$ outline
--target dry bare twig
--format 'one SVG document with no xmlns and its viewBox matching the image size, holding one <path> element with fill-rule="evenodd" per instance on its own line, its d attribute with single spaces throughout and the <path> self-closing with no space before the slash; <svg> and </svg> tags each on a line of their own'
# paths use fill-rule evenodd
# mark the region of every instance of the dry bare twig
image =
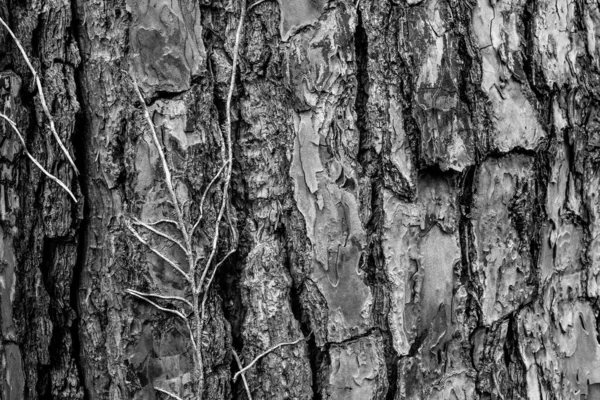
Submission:
<svg viewBox="0 0 600 400">
<path fill-rule="evenodd" d="M 26 155 L 38 169 L 40 169 L 44 175 L 45 175 L 53 181 L 57 183 L 60 187 L 66 191 L 73 200 L 73 201 L 77 203 L 77 199 L 71 191 L 62 181 L 52 174 L 46 170 L 28 150 L 24 138 L 20 132 L 14 121 L 13 121 L 4 114 L 0 113 L 0 118 L 3 118 L 10 125 L 13 130 L 17 135 L 23 147 L 24 151 Z"/>
<path fill-rule="evenodd" d="M 234 382 L 236 381 L 239 375 L 244 374 L 248 370 L 253 367 L 256 362 L 265 356 L 277 349 L 281 347 L 290 345 L 294 345 L 300 342 L 308 339 L 312 333 L 311 331 L 308 336 L 304 337 L 292 342 L 286 342 L 280 343 L 268 349 L 259 355 L 249 364 L 236 373 L 233 378 Z"/>
<path fill-rule="evenodd" d="M 143 109 L 145 119 L 151 133 L 152 141 L 158 152 L 161 166 L 164 177 L 163 181 L 169 193 L 170 201 L 176 215 L 176 220 L 164 219 L 149 223 L 132 218 L 126 220 L 125 225 L 137 240 L 183 276 L 190 285 L 192 301 L 176 296 L 166 296 L 155 293 L 144 293 L 128 288 L 127 293 L 144 301 L 165 312 L 173 314 L 185 320 L 195 349 L 194 358 L 197 392 L 197 396 L 201 400 L 204 387 L 204 380 L 202 350 L 202 334 L 206 318 L 205 311 L 210 287 L 219 268 L 235 251 L 234 245 L 221 260 L 215 263 L 221 234 L 221 225 L 226 214 L 233 238 L 232 243 L 237 243 L 236 235 L 229 214 L 229 191 L 232 173 L 233 149 L 231 109 L 236 76 L 243 23 L 246 13 L 246 1 L 242 0 L 242 9 L 236 32 L 233 54 L 232 70 L 226 105 L 226 136 L 221 135 L 223 145 L 221 149 L 222 165 L 205 189 L 201 198 L 199 214 L 196 222 L 192 225 L 186 221 L 186 216 L 175 193 L 173 173 L 170 168 L 147 105 L 133 76 L 131 76 L 134 89 Z M 205 201 L 209 192 L 220 180 L 222 184 L 222 197 L 214 227 L 214 233 L 210 246 L 210 253 L 205 263 L 201 264 L 203 251 L 192 240 L 203 219 Z M 187 263 L 185 267 L 156 249 L 133 228 L 132 224 L 142 227 L 152 234 L 167 240 L 180 248 L 186 256 Z M 178 301 L 189 305 L 192 310 L 190 316 L 186 316 L 179 311 L 160 306 L 152 298 L 168 301 Z M 168 222 L 176 227 L 183 240 L 178 239 L 154 226 Z M 178 396 L 157 388 L 175 398 Z"/>
<path fill-rule="evenodd" d="M 53 118 L 50 112 L 47 104 L 45 98 L 42 85 L 38 75 L 22 45 L 14 33 L 1 17 L 0 22 L 8 32 L 11 37 L 20 51 L 28 67 L 32 73 L 38 90 L 38 95 L 44 112 L 49 121 L 50 129 L 59 146 L 73 168 L 76 174 L 79 175 L 79 172 L 74 162 L 59 136 L 56 130 Z"/>
<path fill-rule="evenodd" d="M 242 379 L 248 398 L 248 400 L 252 400 L 251 392 L 250 391 L 246 378 L 244 374 L 242 374 Z M 234 349 L 232 349 L 232 353 L 237 364 L 239 369 L 242 370 L 243 366 L 237 353 Z"/>
<path fill-rule="evenodd" d="M 183 400 L 182 398 L 169 391 L 165 390 L 161 388 L 155 387 L 154 389 L 160 392 L 170 396 L 177 400 Z"/>
</svg>

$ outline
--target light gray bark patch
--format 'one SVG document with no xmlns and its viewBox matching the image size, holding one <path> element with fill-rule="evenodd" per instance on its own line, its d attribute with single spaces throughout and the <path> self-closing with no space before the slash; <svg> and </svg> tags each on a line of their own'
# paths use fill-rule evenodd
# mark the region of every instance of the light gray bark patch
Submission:
<svg viewBox="0 0 600 400">
<path fill-rule="evenodd" d="M 364 337 L 341 344 L 334 344 L 329 348 L 328 357 L 329 361 L 320 372 L 320 377 L 322 381 L 322 398 L 329 400 L 345 399 L 350 400 L 372 400 L 385 398 L 387 387 L 386 366 L 384 357 L 382 337 L 375 333 Z"/>
<path fill-rule="evenodd" d="M 450 30 L 450 22 L 452 18 L 452 11 L 447 2 L 434 0 L 427 3 L 427 7 L 412 7 L 407 12 L 407 47 L 411 53 L 411 61 L 416 71 L 413 77 L 416 92 L 413 102 L 413 114 L 419 125 L 421 132 L 421 146 L 422 162 L 426 165 L 437 165 L 443 170 L 461 171 L 466 167 L 474 163 L 475 149 L 474 132 L 467 107 L 459 96 L 459 74 L 462 67 L 458 46 L 460 38 Z"/>
<path fill-rule="evenodd" d="M 295 117 L 295 140 L 290 174 L 294 182 L 294 196 L 298 209 L 305 219 L 307 235 L 312 245 L 311 260 L 310 289 L 317 288 L 327 304 L 326 321 L 314 319 L 317 343 L 338 342 L 349 339 L 354 335 L 366 333 L 371 324 L 371 314 L 372 295 L 367 285 L 363 282 L 364 274 L 359 267 L 366 243 L 365 231 L 359 216 L 359 199 L 356 164 L 355 160 L 358 147 L 358 135 L 355 124 L 356 117 L 351 108 L 354 60 L 352 41 L 356 20 L 354 11 L 345 5 L 332 10 L 316 29 L 304 32 L 293 38 L 292 43 L 297 49 L 290 48 L 288 55 L 291 82 L 294 86 L 294 94 L 308 106 L 310 110 L 298 112 Z"/>
<path fill-rule="evenodd" d="M 146 95 L 153 96 L 157 91 L 172 92 L 181 92 L 189 89 L 191 78 L 199 75 L 205 70 L 206 54 L 202 37 L 202 29 L 199 3 L 188 0 L 177 0 L 173 1 L 157 0 L 127 1 L 128 11 L 132 13 L 133 22 L 130 31 L 130 40 L 133 71 L 141 88 Z"/>
<path fill-rule="evenodd" d="M 328 0 L 278 0 L 280 7 L 280 11 L 281 15 L 280 20 L 280 34 L 283 41 L 287 41 L 297 30 L 305 26 L 314 24 L 320 17 Z"/>
<path fill-rule="evenodd" d="M 527 85 L 523 83 L 525 79 L 522 51 L 525 44 L 521 41 L 525 2 L 520 0 L 509 2 L 498 2 L 493 5 L 487 0 L 479 0 L 473 11 L 472 25 L 474 40 L 478 45 L 482 59 L 482 75 L 481 88 L 488 96 L 491 102 L 494 125 L 494 132 L 491 138 L 491 149 L 505 153 L 517 148 L 535 150 L 546 137 L 546 132 L 538 120 L 536 104 Z"/>
<path fill-rule="evenodd" d="M 527 371 L 526 381 L 528 399 L 539 400 L 556 394 L 560 398 L 590 398 L 590 392 L 597 392 L 597 387 L 600 382 L 600 346 L 598 342 L 596 326 L 596 318 L 590 305 L 580 301 L 569 301 L 567 293 L 552 295 L 553 291 L 546 291 L 543 300 L 523 310 L 519 315 L 519 346 Z M 559 375 L 555 375 L 555 371 L 562 371 Z"/>
<path fill-rule="evenodd" d="M 456 197 L 456 192 L 443 180 L 424 178 L 419 185 L 419 200 L 415 203 L 404 202 L 387 190 L 384 191 L 384 214 L 382 243 L 385 260 L 385 275 L 387 279 L 390 303 L 388 322 L 392 335 L 394 349 L 401 355 L 407 355 L 417 337 L 435 336 L 434 342 L 441 340 L 449 328 L 453 303 L 454 267 L 460 260 L 460 249 L 458 239 L 456 210 L 439 208 L 437 204 L 446 204 Z"/>
<path fill-rule="evenodd" d="M 535 179 L 533 173 L 533 158 L 522 155 L 511 155 L 498 159 L 490 159 L 482 164 L 476 182 L 476 191 L 473 214 L 473 233 L 475 240 L 477 259 L 473 260 L 476 273 L 479 277 L 478 284 L 482 290 L 481 305 L 485 325 L 489 325 L 517 309 L 531 299 L 535 287 L 530 279 L 533 272 L 532 259 L 529 244 L 533 233 L 528 218 L 532 218 L 533 208 L 533 195 L 535 188 Z"/>
</svg>

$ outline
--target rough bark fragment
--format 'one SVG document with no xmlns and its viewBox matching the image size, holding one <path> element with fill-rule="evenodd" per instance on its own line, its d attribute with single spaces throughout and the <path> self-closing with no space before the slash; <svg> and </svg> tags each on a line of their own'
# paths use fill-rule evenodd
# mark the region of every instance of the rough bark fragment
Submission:
<svg viewBox="0 0 600 400">
<path fill-rule="evenodd" d="M 460 37 L 450 28 L 453 22 L 453 11 L 449 2 L 431 0 L 419 7 L 412 7 L 407 10 L 406 20 L 407 28 L 405 39 L 405 47 L 410 53 L 411 66 L 413 70 L 413 115 L 417 120 L 421 133 L 420 143 L 421 161 L 424 166 L 437 165 L 443 170 L 461 171 L 474 162 L 475 152 L 475 139 L 469 112 L 459 93 L 460 77 L 462 60 L 459 54 Z"/>
<path fill-rule="evenodd" d="M 340 344 L 333 344 L 329 349 L 327 362 L 320 371 L 321 385 L 321 395 L 323 399 L 335 399 L 364 400 L 385 398 L 387 386 L 385 363 L 383 356 L 383 349 L 381 337 L 375 333 L 361 338 Z"/>
<path fill-rule="evenodd" d="M 359 266 L 366 241 L 365 232 L 359 217 L 358 191 L 356 167 L 357 136 L 355 126 L 355 117 L 351 108 L 352 97 L 354 93 L 352 71 L 354 60 L 352 44 L 355 16 L 354 10 L 346 6 L 341 6 L 328 13 L 315 29 L 304 32 L 295 37 L 291 43 L 298 47 L 289 53 L 289 64 L 296 97 L 309 107 L 309 111 L 300 111 L 294 119 L 296 135 L 293 158 L 290 173 L 294 181 L 295 199 L 306 223 L 308 237 L 312 244 L 312 270 L 309 287 L 316 289 L 326 302 L 325 319 L 312 315 L 317 341 L 321 345 L 329 341 L 338 342 L 366 332 L 370 325 L 371 292 L 365 284 Z"/>
<path fill-rule="evenodd" d="M 382 239 L 386 276 L 389 282 L 391 309 L 388 317 L 390 329 L 394 340 L 394 348 L 401 355 L 407 355 L 416 338 L 427 333 L 431 329 L 440 329 L 439 334 L 444 335 L 451 318 L 452 294 L 455 264 L 460 261 L 460 251 L 457 228 L 457 210 L 452 207 L 446 209 L 445 205 L 456 199 L 456 191 L 443 179 L 424 177 L 419 181 L 419 195 L 416 203 L 406 203 L 399 200 L 389 191 L 384 191 L 384 214 Z M 440 324 L 434 322 L 447 321 Z"/>
<path fill-rule="evenodd" d="M 526 82 L 521 40 L 524 30 L 523 22 L 525 2 L 519 0 L 498 2 L 493 5 L 488 0 L 479 0 L 473 12 L 473 36 L 481 54 L 482 62 L 482 72 L 481 89 L 487 94 L 490 101 L 494 124 L 494 128 L 490 143 L 490 149 L 505 153 L 517 148 L 532 150 L 536 149 L 546 136 L 545 130 L 539 122 L 536 102 Z"/>
<path fill-rule="evenodd" d="M 132 20 L 129 39 L 133 69 L 142 90 L 147 94 L 152 96 L 157 92 L 180 92 L 190 89 L 191 79 L 200 75 L 205 70 L 206 54 L 202 37 L 202 30 L 200 8 L 199 4 L 186 0 L 171 2 L 160 0 L 147 0 L 142 2 L 134 1 L 127 1 L 127 10 L 132 13 Z"/>
<path fill-rule="evenodd" d="M 475 184 L 476 192 L 473 215 L 473 232 L 477 258 L 474 262 L 474 268 L 479 277 L 480 298 L 484 323 L 488 326 L 532 299 L 533 290 L 535 286 L 531 281 L 533 272 L 532 258 L 529 245 L 533 234 L 532 215 L 533 195 L 536 187 L 533 172 L 533 158 L 521 155 L 511 155 L 498 159 L 490 159 L 482 164 Z"/>
</svg>

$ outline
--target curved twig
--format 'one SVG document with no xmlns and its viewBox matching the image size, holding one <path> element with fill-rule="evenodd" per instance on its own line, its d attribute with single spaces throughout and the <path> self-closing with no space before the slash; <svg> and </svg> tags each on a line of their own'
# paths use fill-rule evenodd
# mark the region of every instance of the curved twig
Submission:
<svg viewBox="0 0 600 400">
<path fill-rule="evenodd" d="M 235 382 L 240 374 L 242 374 L 253 366 L 258 360 L 267 355 L 273 351 L 283 346 L 290 345 L 294 345 L 309 338 L 312 332 L 307 336 L 299 339 L 293 342 L 285 342 L 274 346 L 257 356 L 250 364 L 239 371 L 234 375 L 233 380 Z"/>
<path fill-rule="evenodd" d="M 17 135 L 24 149 L 24 151 L 27 156 L 34 164 L 39 169 L 49 178 L 56 183 L 63 189 L 68 193 L 75 203 L 79 202 L 76 197 L 62 181 L 52 174 L 45 169 L 35 158 L 28 150 L 24 138 L 13 121 L 5 115 L 0 112 L 0 118 L 3 118 L 11 127 Z"/>
<path fill-rule="evenodd" d="M 156 387 L 154 387 L 154 389 L 160 392 L 168 395 L 172 397 L 177 400 L 183 400 L 182 398 L 178 396 L 173 393 L 163 389 Z"/>
<path fill-rule="evenodd" d="M 131 289 L 127 289 L 128 292 L 132 294 L 134 293 L 141 296 L 148 297 L 154 297 L 159 298 L 165 300 L 172 300 L 184 302 L 184 303 L 193 308 L 192 303 L 185 299 L 185 298 L 178 296 L 168 296 L 152 293 L 146 293 Z"/>
<path fill-rule="evenodd" d="M 230 83 L 226 105 L 226 126 L 228 158 L 226 162 L 228 164 L 227 169 L 227 173 L 223 190 L 223 196 L 221 205 L 215 226 L 215 234 L 213 240 L 211 252 L 201 276 L 198 286 L 201 288 L 210 267 L 210 265 L 217 251 L 218 245 L 218 241 L 220 234 L 220 225 L 226 206 L 232 170 L 232 161 L 233 157 L 232 150 L 232 132 L 231 109 L 233 94 L 235 87 L 236 74 L 239 55 L 239 50 L 246 11 L 246 2 L 243 0 L 240 18 L 237 29 L 233 53 L 232 68 Z"/>
<path fill-rule="evenodd" d="M 187 321 L 187 319 L 185 315 L 178 311 L 163 307 L 159 305 L 153 301 L 136 291 L 131 289 L 126 289 L 126 292 L 130 294 L 135 297 L 147 302 L 159 310 L 163 311 L 164 312 L 171 313 L 179 317 L 185 321 Z"/>
<path fill-rule="evenodd" d="M 180 241 L 169 235 L 157 229 L 152 227 L 152 226 L 132 217 L 132 219 L 135 224 L 143 227 L 151 232 L 168 240 L 180 247 L 186 254 L 187 255 L 189 251 Z"/>
<path fill-rule="evenodd" d="M 248 400 L 252 400 L 251 392 L 250 391 L 246 378 L 244 374 L 242 374 L 242 379 L 248 398 Z M 242 370 L 243 368 L 239 357 L 235 349 L 232 349 L 232 353 L 237 364 L 239 369 Z"/>
<path fill-rule="evenodd" d="M 177 217 L 180 231 L 184 238 L 187 247 L 189 246 L 190 240 L 189 242 L 188 234 L 183 217 L 182 211 L 180 206 L 173 186 L 172 175 L 167 162 L 166 157 L 158 138 L 154 124 L 152 120 L 146 103 L 138 87 L 137 82 L 131 74 L 130 76 L 133 82 L 133 86 L 143 108 L 145 117 L 152 134 L 152 138 L 159 154 L 161 161 L 163 172 L 166 175 L 164 180 L 170 195 Z"/>
<path fill-rule="evenodd" d="M 45 98 L 42 85 L 38 75 L 20 42 L 12 31 L 2 18 L 0 18 L 0 22 L 8 32 L 14 41 L 21 53 L 28 67 L 32 73 L 35 80 L 41 105 L 45 114 L 49 121 L 50 129 L 59 146 L 73 168 L 76 174 L 79 175 L 79 172 L 75 164 L 68 151 L 62 142 L 56 130 L 52 115 L 51 115 L 47 104 Z"/>
<path fill-rule="evenodd" d="M 190 237 L 194 236 L 195 232 L 203 217 L 203 209 L 205 200 L 209 190 L 214 184 L 217 180 L 225 168 L 225 167 L 229 165 L 229 160 L 224 162 L 224 163 L 208 185 L 202 195 L 199 208 L 199 216 L 190 233 Z"/>
<path fill-rule="evenodd" d="M 185 277 L 188 282 L 192 282 L 190 275 L 184 271 L 173 261 L 157 250 L 152 247 L 146 240 L 142 238 L 138 232 L 130 225 L 129 221 L 126 221 L 125 225 L 132 233 L 138 240 L 141 243 L 151 250 L 155 254 L 169 264 L 173 268 Z"/>
</svg>

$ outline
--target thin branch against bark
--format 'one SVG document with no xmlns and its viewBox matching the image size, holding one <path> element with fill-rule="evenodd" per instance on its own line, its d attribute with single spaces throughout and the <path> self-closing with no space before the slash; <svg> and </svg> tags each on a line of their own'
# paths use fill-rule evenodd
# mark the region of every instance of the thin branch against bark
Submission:
<svg viewBox="0 0 600 400">
<path fill-rule="evenodd" d="M 146 240 L 142 238 L 136 230 L 132 228 L 128 220 L 125 224 L 126 226 L 138 240 L 141 243 L 147 247 L 155 254 L 169 264 L 173 268 L 186 278 L 187 281 L 191 283 L 192 280 L 189 274 L 184 271 L 173 261 L 157 250 L 152 247 Z"/>
<path fill-rule="evenodd" d="M 150 222 L 145 223 L 152 226 L 157 225 L 164 223 L 167 224 L 171 224 L 175 226 L 176 227 L 178 227 L 178 222 L 170 219 L 163 219 L 165 218 Z"/>
<path fill-rule="evenodd" d="M 28 150 L 24 138 L 17 127 L 14 121 L 13 121 L 8 117 L 4 114 L 0 113 L 0 118 L 3 118 L 10 125 L 13 130 L 17 135 L 23 147 L 24 151 L 27 156 L 37 168 L 41 170 L 41 172 L 53 181 L 59 185 L 62 189 L 66 191 L 76 204 L 78 201 L 75 196 L 71 191 L 62 181 L 52 174 L 46 170 Z"/>
<path fill-rule="evenodd" d="M 154 297 L 159 298 L 165 300 L 169 300 L 180 301 L 184 303 L 193 308 L 192 303 L 185 299 L 185 298 L 178 296 L 167 296 L 154 293 L 146 293 L 131 289 L 127 289 L 128 292 L 133 294 L 134 293 L 141 296 L 148 297 Z"/>
<path fill-rule="evenodd" d="M 228 199 L 228 193 L 231 177 L 233 156 L 232 149 L 232 132 L 231 107 L 237 73 L 237 66 L 239 55 L 239 50 L 246 11 L 246 1 L 242 0 L 240 20 L 238 24 L 233 52 L 232 68 L 229 89 L 226 104 L 226 123 L 227 145 L 227 174 L 225 180 L 223 191 L 223 196 L 221 205 L 215 226 L 215 234 L 213 239 L 212 250 L 204 269 L 199 284 L 201 288 L 208 272 L 211 263 L 216 253 L 218 246 L 218 241 L 220 234 L 220 225 L 226 206 Z"/>
<path fill-rule="evenodd" d="M 137 225 L 141 226 L 155 234 L 164 238 L 170 241 L 178 246 L 188 255 L 189 251 L 180 241 L 169 235 L 141 221 L 136 218 L 132 217 L 132 221 Z"/>
<path fill-rule="evenodd" d="M 250 390 L 246 379 L 245 374 L 242 374 L 242 379 L 248 398 L 248 400 L 252 400 L 252 398 Z M 232 353 L 240 371 L 243 369 L 243 366 L 238 355 L 236 351 L 232 347 Z"/>
<path fill-rule="evenodd" d="M 199 225 L 203 217 L 203 209 L 205 200 L 208 193 L 210 189 L 214 184 L 220 176 L 225 168 L 229 165 L 229 160 L 224 162 L 224 163 L 208 185 L 202 195 L 199 208 L 199 216 L 190 233 L 190 237 L 193 237 L 197 228 Z"/>
<path fill-rule="evenodd" d="M 167 162 L 166 157 L 158 138 L 155 127 L 144 99 L 140 91 L 134 76 L 130 75 L 133 82 L 134 89 L 142 105 L 147 123 L 151 131 L 153 140 L 159 154 L 163 171 L 165 178 L 164 180 L 169 192 L 177 217 L 179 228 L 187 245 L 189 246 L 189 239 L 182 212 L 173 186 L 172 175 Z"/>
<path fill-rule="evenodd" d="M 304 337 L 292 342 L 286 342 L 278 344 L 270 348 L 259 355 L 248 365 L 239 371 L 234 375 L 233 380 L 235 382 L 240 374 L 242 374 L 246 371 L 253 367 L 256 362 L 265 356 L 277 349 L 284 346 L 290 345 L 294 345 L 309 338 L 312 333 L 311 331 L 308 336 Z"/>
<path fill-rule="evenodd" d="M 152 305 L 156 308 L 162 311 L 173 314 L 179 317 L 185 321 L 187 321 L 187 317 L 185 315 L 178 311 L 163 307 L 159 305 L 155 302 L 153 301 L 136 291 L 131 289 L 126 289 L 126 292 Z"/>
<path fill-rule="evenodd" d="M 50 129 L 59 146 L 73 168 L 76 174 L 79 175 L 79 172 L 74 162 L 59 136 L 55 127 L 54 121 L 47 105 L 41 82 L 37 73 L 30 61 L 28 56 L 17 37 L 1 17 L 0 22 L 8 32 L 20 51 L 28 67 L 32 73 L 37 86 L 39 99 L 44 112 L 49 121 Z"/>
<path fill-rule="evenodd" d="M 154 389 L 160 392 L 168 395 L 172 397 L 177 400 L 183 400 L 182 398 L 178 396 L 173 393 L 163 389 L 162 388 L 154 387 Z"/>
<path fill-rule="evenodd" d="M 257 1 L 253 4 L 252 4 L 248 7 L 248 11 L 252 10 L 255 7 L 269 0 L 258 0 L 260 1 Z"/>
<path fill-rule="evenodd" d="M 206 319 L 205 318 L 205 305 L 208 299 L 208 295 L 209 289 L 216 274 L 216 272 L 221 265 L 226 261 L 228 257 L 235 253 L 236 249 L 231 249 L 223 258 L 213 269 L 213 271 L 206 286 L 204 290 L 204 294 L 203 296 L 201 310 L 202 320 Z"/>
</svg>

